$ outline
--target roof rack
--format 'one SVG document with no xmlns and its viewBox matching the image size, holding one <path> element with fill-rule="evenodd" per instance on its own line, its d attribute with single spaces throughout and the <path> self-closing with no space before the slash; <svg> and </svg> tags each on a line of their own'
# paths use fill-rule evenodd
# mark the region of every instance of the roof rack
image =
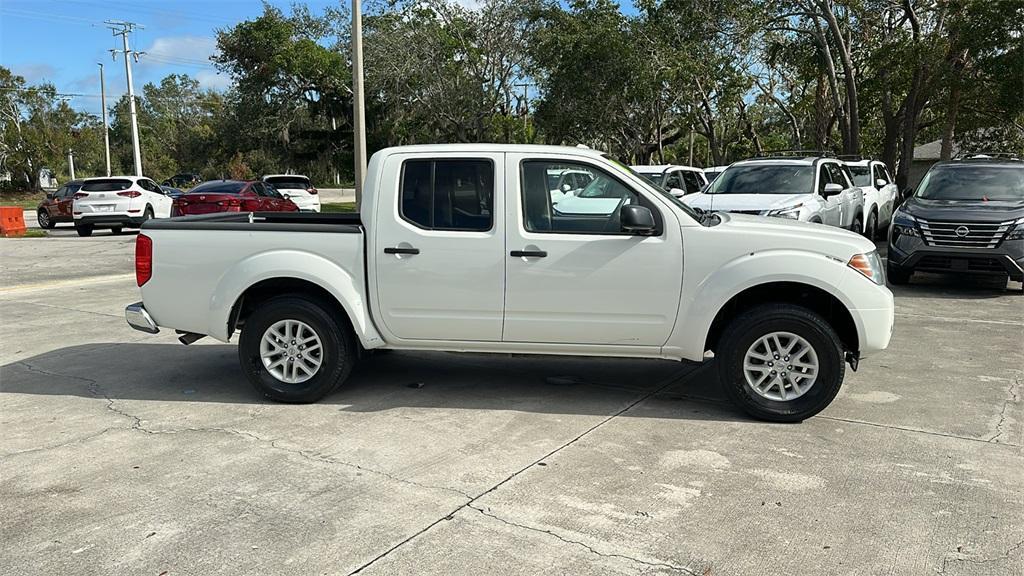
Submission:
<svg viewBox="0 0 1024 576">
<path fill-rule="evenodd" d="M 865 160 L 863 156 L 859 154 L 842 154 L 836 156 L 837 159 L 850 162 L 857 162 Z"/>
<path fill-rule="evenodd" d="M 953 159 L 956 160 L 1004 160 L 1021 161 L 1022 159 L 1019 154 L 1010 152 L 987 152 L 981 151 L 979 152 L 963 152 L 956 155 Z"/>
<path fill-rule="evenodd" d="M 753 158 L 768 158 L 791 157 L 835 157 L 834 153 L 828 151 L 795 149 L 796 150 L 785 149 L 780 150 L 767 150 L 753 156 Z"/>
</svg>

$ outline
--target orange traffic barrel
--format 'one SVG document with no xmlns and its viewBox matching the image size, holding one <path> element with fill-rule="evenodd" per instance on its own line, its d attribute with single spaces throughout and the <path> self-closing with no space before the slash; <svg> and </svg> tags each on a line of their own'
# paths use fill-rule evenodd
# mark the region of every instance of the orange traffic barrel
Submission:
<svg viewBox="0 0 1024 576">
<path fill-rule="evenodd" d="M 7 237 L 13 237 L 24 236 L 26 229 L 26 225 L 24 219 L 22 207 L 0 206 L 0 236 Z"/>
</svg>

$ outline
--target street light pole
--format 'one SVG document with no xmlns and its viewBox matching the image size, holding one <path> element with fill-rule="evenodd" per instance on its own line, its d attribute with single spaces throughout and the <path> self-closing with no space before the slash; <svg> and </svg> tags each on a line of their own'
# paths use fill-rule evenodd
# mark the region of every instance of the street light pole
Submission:
<svg viewBox="0 0 1024 576">
<path fill-rule="evenodd" d="M 353 110 L 355 182 L 355 195 L 357 209 L 361 203 L 362 191 L 366 168 L 365 110 L 363 78 L 361 7 L 361 0 L 352 0 L 352 60 Z"/>
<path fill-rule="evenodd" d="M 100 73 L 101 95 L 102 119 L 103 124 L 105 156 L 106 176 L 111 176 L 110 148 L 109 141 L 109 129 L 105 96 L 104 66 L 102 63 L 98 63 Z"/>
</svg>

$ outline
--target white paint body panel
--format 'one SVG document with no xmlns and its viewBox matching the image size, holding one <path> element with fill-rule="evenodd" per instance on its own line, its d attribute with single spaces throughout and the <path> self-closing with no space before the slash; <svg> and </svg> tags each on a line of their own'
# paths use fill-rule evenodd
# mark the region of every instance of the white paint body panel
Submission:
<svg viewBox="0 0 1024 576">
<path fill-rule="evenodd" d="M 133 218 L 141 218 L 147 205 L 151 207 L 155 218 L 169 218 L 174 200 L 162 193 L 153 192 L 142 187 L 138 182 L 145 180 L 152 182 L 152 186 L 157 186 L 151 179 L 137 176 L 114 176 L 100 178 L 86 179 L 83 183 L 83 187 L 87 186 L 90 181 L 115 179 L 132 181 L 130 189 L 140 193 L 138 197 L 131 198 L 118 195 L 117 191 L 101 192 L 79 191 L 90 195 L 73 201 L 73 214 L 76 221 L 86 220 L 94 216 L 121 216 Z"/>
<path fill-rule="evenodd" d="M 228 315 L 242 293 L 258 281 L 273 278 L 300 278 L 323 287 L 342 304 L 365 348 L 426 349 L 460 351 L 642 357 L 702 360 L 711 323 L 725 302 L 748 287 L 779 281 L 807 283 L 833 294 L 850 312 L 856 325 L 862 355 L 887 347 L 893 320 L 893 294 L 845 265 L 853 255 L 873 251 L 873 244 L 846 230 L 788 220 L 723 214 L 720 225 L 706 227 L 623 168 L 586 149 L 519 145 L 472 144 L 416 146 L 381 150 L 370 159 L 361 210 L 365 233 L 294 232 L 290 231 L 147 230 L 153 241 L 153 277 L 142 289 L 144 305 L 158 325 L 228 340 Z M 661 214 L 663 227 L 661 236 L 573 235 L 528 233 L 522 228 L 519 161 L 525 158 L 554 158 L 601 167 L 647 199 Z M 397 193 L 401 162 L 411 158 L 489 158 L 496 164 L 494 222 L 490 232 L 426 231 L 399 218 Z M 533 248 L 548 251 L 547 259 L 511 258 L 508 251 Z M 384 248 L 406 243 L 422 250 L 416 255 L 384 255 Z"/>
</svg>

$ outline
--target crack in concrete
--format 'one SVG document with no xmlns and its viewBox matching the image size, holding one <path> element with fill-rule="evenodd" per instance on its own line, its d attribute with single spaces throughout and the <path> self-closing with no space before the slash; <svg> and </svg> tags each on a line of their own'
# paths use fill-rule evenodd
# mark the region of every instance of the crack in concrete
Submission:
<svg viewBox="0 0 1024 576">
<path fill-rule="evenodd" d="M 481 493 L 453 509 L 448 513 L 430 523 L 416 532 L 408 536 L 350 572 L 347 576 L 352 576 L 361 572 L 386 557 L 393 552 L 431 529 L 442 522 L 452 519 L 455 514 L 467 508 L 478 509 L 472 506 L 476 501 L 493 492 L 531 468 L 577 442 L 592 432 L 641 403 L 659 394 L 693 371 L 688 368 L 673 374 L 655 386 L 651 390 L 584 431 L 573 438 L 509 475 Z"/>
<path fill-rule="evenodd" d="M 936 572 L 938 574 L 945 574 L 945 571 L 950 561 L 965 562 L 973 564 L 985 564 L 1004 560 L 1008 560 L 1015 551 L 1024 547 L 1024 540 L 1020 540 L 997 556 L 989 558 L 970 558 L 965 556 L 959 552 L 952 556 L 947 552 L 943 557 L 940 567 Z"/>
<path fill-rule="evenodd" d="M 1005 398 L 1001 408 L 998 421 L 995 427 L 995 432 L 993 436 L 986 441 L 989 442 L 996 442 L 1002 436 L 1005 431 L 1003 427 L 1006 421 L 1008 408 L 1011 403 L 1015 404 L 1019 402 L 1019 398 L 1017 390 L 1020 386 L 1021 382 L 1020 376 L 1015 376 L 1007 391 L 1007 398 Z"/>
<path fill-rule="evenodd" d="M 479 512 L 483 515 L 513 527 L 544 534 L 549 535 L 565 543 L 582 547 L 591 553 L 601 557 L 622 559 L 653 568 L 663 568 L 689 575 L 696 576 L 708 573 L 709 566 L 698 573 L 689 568 L 661 561 L 649 561 L 623 554 L 602 552 L 583 542 L 567 538 L 553 531 L 514 522 L 507 520 L 476 506 L 469 505 L 470 508 Z"/>
</svg>

